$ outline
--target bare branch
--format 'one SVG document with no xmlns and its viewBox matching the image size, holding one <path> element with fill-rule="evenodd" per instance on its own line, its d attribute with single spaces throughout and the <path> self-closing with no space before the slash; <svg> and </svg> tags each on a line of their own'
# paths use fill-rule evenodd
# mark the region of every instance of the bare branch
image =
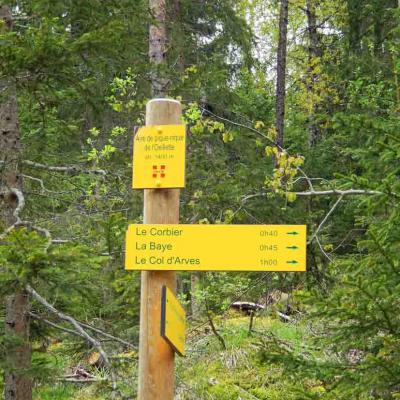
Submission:
<svg viewBox="0 0 400 400">
<path fill-rule="evenodd" d="M 344 196 L 345 195 L 341 195 L 337 200 L 329 211 L 321 222 L 316 230 L 307 243 L 308 244 L 310 244 L 317 236 L 320 231 L 330 216 L 331 215 L 342 200 Z"/>
<path fill-rule="evenodd" d="M 207 113 L 215 118 L 233 125 L 244 128 L 253 132 L 262 137 L 268 141 L 272 144 L 276 145 L 277 144 L 266 135 L 258 130 L 250 126 L 239 123 L 220 116 L 219 116 L 208 110 L 203 107 L 199 107 L 203 110 L 202 111 Z M 282 148 L 279 149 L 283 150 Z"/>
<path fill-rule="evenodd" d="M 48 239 L 48 244 L 47 248 L 52 242 L 50 233 L 47 229 L 36 226 L 31 222 L 29 221 L 24 221 L 20 220 L 20 221 L 15 223 L 6 229 L 0 236 L 0 240 L 3 240 L 10 232 L 18 227 L 23 226 L 29 227 L 29 228 L 38 232 L 44 236 Z"/>
<path fill-rule="evenodd" d="M 312 178 L 305 176 L 300 176 L 291 182 L 293 185 L 300 181 L 306 179 L 304 180 L 316 181 L 322 181 L 328 184 L 329 184 L 329 181 L 327 179 L 323 178 Z"/>
<path fill-rule="evenodd" d="M 63 244 L 71 242 L 69 241 L 71 240 L 61 239 L 52 239 L 51 243 L 54 244 Z"/>
<path fill-rule="evenodd" d="M 3 232 L 0 236 L 0 241 L 5 239 L 5 238 L 12 230 L 16 228 L 16 224 L 14 224 L 12 225 L 3 231 Z"/>
<path fill-rule="evenodd" d="M 385 193 L 373 190 L 353 189 L 344 190 L 336 189 L 332 189 L 330 190 L 313 190 L 302 192 L 293 192 L 298 196 L 313 196 L 336 195 L 341 196 L 360 195 L 381 195 Z M 250 199 L 258 197 L 263 197 L 268 193 L 265 191 L 261 192 L 248 195 L 242 197 L 242 203 Z M 301 179 L 307 179 L 308 183 L 312 185 L 310 181 L 318 179 L 319 178 L 311 178 L 301 177 Z"/>
<path fill-rule="evenodd" d="M 331 190 L 327 190 L 317 191 L 313 190 L 306 192 L 293 192 L 298 196 L 311 196 L 332 195 L 346 196 L 351 195 L 380 195 L 384 194 L 383 192 L 372 190 L 355 189 L 341 190 L 337 189 L 333 189 Z"/>
<path fill-rule="evenodd" d="M 337 250 L 345 243 L 347 239 L 351 236 L 354 238 L 354 232 L 365 232 L 366 230 L 366 228 L 357 229 L 355 228 L 356 229 L 351 229 L 345 236 L 341 241 L 331 252 L 332 253 L 336 252 L 336 250 Z"/>
<path fill-rule="evenodd" d="M 48 310 L 52 313 L 56 315 L 58 318 L 71 324 L 78 333 L 90 343 L 95 347 L 100 354 L 105 364 L 110 370 L 112 385 L 113 392 L 115 392 L 117 388 L 116 377 L 112 367 L 112 365 L 108 356 L 104 350 L 100 342 L 88 334 L 74 318 L 59 311 L 53 306 L 44 298 L 40 295 L 29 285 L 27 285 L 26 290 L 33 298 L 41 304 Z"/>
<path fill-rule="evenodd" d="M 28 179 L 38 182 L 39 182 L 39 183 L 41 187 L 42 191 L 48 191 L 45 187 L 42 179 L 36 178 L 38 177 L 33 177 L 29 175 L 21 174 L 22 177 Z"/>
<path fill-rule="evenodd" d="M 80 333 L 74 330 L 69 329 L 61 326 L 50 321 L 32 312 L 28 312 L 30 316 L 43 322 L 50 326 L 51 326 L 66 333 L 79 336 L 79 337 L 83 337 Z"/>
<path fill-rule="evenodd" d="M 208 110 L 203 107 L 200 107 L 202 111 L 202 115 L 205 112 L 217 119 L 221 120 L 230 124 L 233 125 L 246 129 L 262 137 L 275 146 L 282 152 L 286 150 L 278 143 L 277 143 L 266 135 L 260 131 L 250 126 L 239 123 L 217 115 L 214 113 Z M 296 167 L 296 168 L 303 176 L 307 181 L 311 190 L 314 191 L 313 186 L 311 180 L 307 175 L 300 167 Z"/>
<path fill-rule="evenodd" d="M 299 167 L 297 167 L 297 170 L 302 174 L 304 179 L 306 179 L 307 182 L 309 186 L 310 191 L 314 192 L 314 189 L 311 178 L 309 178 L 303 170 Z"/>
<path fill-rule="evenodd" d="M 253 198 L 260 197 L 265 197 L 267 193 L 268 192 L 263 191 L 263 192 L 256 193 L 243 196 L 241 200 L 242 203 L 247 202 L 245 201 L 249 200 Z"/>
<path fill-rule="evenodd" d="M 225 342 L 223 338 L 218 332 L 214 324 L 212 316 L 210 310 L 209 311 L 207 300 L 205 300 L 205 302 L 206 312 L 209 324 L 212 330 L 212 331 L 219 341 L 221 345 L 223 350 L 226 350 L 227 348 Z"/>
<path fill-rule="evenodd" d="M 21 190 L 17 188 L 11 188 L 10 191 L 12 193 L 17 197 L 18 203 L 18 204 L 13 213 L 14 218 L 15 216 L 16 222 L 16 223 L 20 223 L 21 221 L 20 215 L 19 215 L 22 211 L 25 205 L 25 199 L 23 194 Z"/>
<path fill-rule="evenodd" d="M 103 331 L 88 324 L 77 321 L 80 325 L 97 333 L 103 336 L 118 342 L 129 347 L 133 348 L 137 348 L 137 347 L 133 345 L 133 344 L 112 335 Z"/>
<path fill-rule="evenodd" d="M 13 215 L 16 221 L 15 223 L 20 223 L 21 221 L 20 214 L 24 208 L 25 206 L 25 198 L 21 190 L 13 187 L 14 188 L 3 189 L 5 190 L 0 191 L 0 196 L 3 197 L 9 195 L 10 193 L 14 195 L 15 196 L 17 201 L 17 205 L 13 211 Z"/>
<path fill-rule="evenodd" d="M 75 321 L 81 326 L 93 331 L 103 336 L 113 340 L 131 348 L 136 348 L 134 345 L 124 340 L 109 334 L 99 329 L 86 324 L 79 321 Z M 68 333 L 73 334 L 86 339 L 80 332 L 63 327 L 36 314 L 32 312 L 28 313 L 34 318 L 39 320 L 55 328 Z"/>
<path fill-rule="evenodd" d="M 322 244 L 321 244 L 318 236 L 316 236 L 315 239 L 317 243 L 320 248 L 321 251 L 326 258 L 330 261 L 334 260 L 329 256 L 323 248 Z"/>
<path fill-rule="evenodd" d="M 46 188 L 42 179 L 35 177 L 29 175 L 21 174 L 24 178 L 38 182 L 41 188 L 41 193 L 45 192 L 49 193 L 58 194 L 60 195 L 61 194 L 71 193 L 72 191 L 73 190 L 61 191 L 62 192 L 54 191 L 50 190 Z"/>
<path fill-rule="evenodd" d="M 105 380 L 106 379 L 100 378 L 95 378 L 97 377 L 91 378 L 84 378 L 82 379 L 78 378 L 74 378 L 70 377 L 72 378 L 61 378 L 57 380 L 62 382 L 79 383 L 87 383 L 100 382 Z"/>
<path fill-rule="evenodd" d="M 322 191 L 315 190 L 311 181 L 319 178 L 309 178 L 307 174 L 299 167 L 295 167 L 299 172 L 307 181 L 310 191 L 304 192 L 294 192 L 298 196 L 307 196 L 330 195 L 374 195 L 383 194 L 383 192 L 371 190 L 354 189 L 344 190 L 335 189 Z M 244 128 L 253 132 L 262 137 L 268 141 L 273 144 L 281 151 L 285 151 L 285 149 L 277 144 L 271 139 L 266 135 L 258 130 L 250 126 L 239 123 L 217 115 L 201 106 L 203 112 L 207 113 L 215 118 L 236 126 Z M 265 195 L 263 193 L 251 195 L 244 197 L 243 201 L 256 197 Z"/>
<path fill-rule="evenodd" d="M 92 174 L 105 176 L 107 171 L 100 169 L 95 170 L 85 169 L 78 166 L 51 166 L 28 160 L 23 160 L 22 163 L 33 168 L 46 170 L 56 172 L 72 174 L 84 173 L 85 174 Z"/>
<path fill-rule="evenodd" d="M 34 225 L 32 222 L 28 221 L 21 220 L 20 214 L 25 206 L 25 198 L 22 191 L 17 188 L 9 188 L 9 192 L 15 195 L 17 199 L 18 204 L 13 213 L 16 220 L 16 222 L 3 231 L 3 232 L 0 236 L 0 240 L 3 240 L 11 231 L 20 226 L 26 226 L 40 233 L 44 236 L 49 240 L 49 246 L 51 242 L 51 236 L 49 230 Z M 0 193 L 4 196 L 4 191 Z"/>
</svg>

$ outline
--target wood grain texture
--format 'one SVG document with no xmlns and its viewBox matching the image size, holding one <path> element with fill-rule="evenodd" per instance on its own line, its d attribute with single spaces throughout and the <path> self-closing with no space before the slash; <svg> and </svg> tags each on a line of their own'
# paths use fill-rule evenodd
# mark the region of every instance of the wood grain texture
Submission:
<svg viewBox="0 0 400 400">
<path fill-rule="evenodd" d="M 140 341 L 139 346 L 139 381 L 138 396 L 139 400 L 172 400 L 174 396 L 174 352 L 160 334 L 161 312 L 161 289 L 164 284 L 175 293 L 176 285 L 176 273 L 171 271 L 143 271 L 141 275 Z M 179 189 L 145 189 L 144 194 L 144 224 L 158 223 L 162 224 L 179 223 Z M 181 104 L 177 101 L 166 99 L 154 99 L 147 104 L 146 115 L 146 125 L 158 125 L 181 124 Z"/>
</svg>

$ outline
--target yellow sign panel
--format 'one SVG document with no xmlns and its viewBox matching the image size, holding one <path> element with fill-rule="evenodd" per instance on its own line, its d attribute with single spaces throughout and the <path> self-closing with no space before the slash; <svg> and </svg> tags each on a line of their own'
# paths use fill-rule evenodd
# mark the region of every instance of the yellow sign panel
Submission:
<svg viewBox="0 0 400 400">
<path fill-rule="evenodd" d="M 155 188 L 183 188 L 185 184 L 186 135 L 184 125 L 162 125 L 158 126 L 151 126 L 141 127 L 136 134 L 134 140 L 133 167 L 133 182 L 132 186 L 134 189 Z"/>
<path fill-rule="evenodd" d="M 129 226 L 126 236 L 126 249 L 125 268 L 129 270 L 187 270 L 234 271 L 306 271 L 306 225 L 166 225 L 134 224 Z"/>
<path fill-rule="evenodd" d="M 186 322 L 185 311 L 170 289 L 163 285 L 162 291 L 161 304 L 161 336 L 166 339 L 175 350 L 178 353 L 183 356 L 185 352 L 185 328 Z"/>
</svg>

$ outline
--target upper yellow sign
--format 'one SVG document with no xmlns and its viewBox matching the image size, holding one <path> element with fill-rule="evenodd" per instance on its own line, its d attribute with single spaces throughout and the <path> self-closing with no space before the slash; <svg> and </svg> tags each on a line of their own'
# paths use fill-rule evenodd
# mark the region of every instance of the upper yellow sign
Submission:
<svg viewBox="0 0 400 400">
<path fill-rule="evenodd" d="M 185 334 L 186 316 L 185 311 L 171 290 L 164 285 L 162 289 L 161 306 L 161 336 L 165 338 L 178 353 L 183 356 L 185 352 Z"/>
<path fill-rule="evenodd" d="M 126 237 L 126 249 L 125 268 L 129 270 L 199 270 L 224 271 L 306 271 L 306 225 L 165 225 L 135 224 L 129 226 Z"/>
<path fill-rule="evenodd" d="M 157 126 L 149 126 L 141 127 L 136 134 L 134 140 L 133 167 L 133 182 L 132 186 L 134 189 L 155 188 L 183 188 L 185 184 L 186 135 L 184 125 L 161 125 Z"/>
</svg>

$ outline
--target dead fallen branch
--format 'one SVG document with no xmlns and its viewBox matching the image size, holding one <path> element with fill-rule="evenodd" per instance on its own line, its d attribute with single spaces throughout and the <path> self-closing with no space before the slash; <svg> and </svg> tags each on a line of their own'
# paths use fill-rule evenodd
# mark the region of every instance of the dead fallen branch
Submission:
<svg viewBox="0 0 400 400">
<path fill-rule="evenodd" d="M 55 172 L 63 173 L 72 174 L 72 175 L 81 173 L 86 174 L 90 174 L 106 176 L 106 171 L 101 169 L 86 169 L 79 166 L 52 166 L 35 162 L 28 160 L 23 160 L 22 163 L 33 168 L 45 170 Z"/>
<path fill-rule="evenodd" d="M 40 295 L 29 285 L 27 285 L 26 290 L 33 298 L 41 304 L 49 311 L 55 315 L 61 320 L 65 321 L 71 324 L 78 333 L 85 339 L 94 346 L 101 355 L 104 361 L 104 364 L 109 368 L 111 377 L 112 385 L 112 389 L 115 394 L 117 389 L 116 376 L 113 370 L 112 365 L 109 358 L 107 354 L 104 350 L 100 342 L 88 334 L 82 327 L 74 318 L 59 311 L 53 306 L 44 298 Z"/>
</svg>

